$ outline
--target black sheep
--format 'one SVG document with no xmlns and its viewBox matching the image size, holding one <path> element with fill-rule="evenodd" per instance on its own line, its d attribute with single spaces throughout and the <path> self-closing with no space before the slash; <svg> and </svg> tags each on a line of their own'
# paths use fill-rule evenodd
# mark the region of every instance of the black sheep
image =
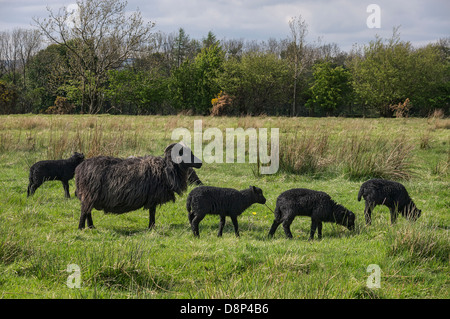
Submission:
<svg viewBox="0 0 450 319">
<path fill-rule="evenodd" d="M 188 183 L 189 187 L 191 185 L 199 186 L 197 185 L 203 185 L 202 181 L 200 179 L 195 171 L 191 166 L 189 169 L 188 167 Z M 128 159 L 138 158 L 142 158 L 144 157 L 130 156 L 129 155 Z"/>
<path fill-rule="evenodd" d="M 175 142 L 167 147 L 163 157 L 157 156 L 148 156 L 123 159 L 101 156 L 88 159 L 76 169 L 76 179 L 77 195 L 81 202 L 81 213 L 79 225 L 79 229 L 83 229 L 87 220 L 88 228 L 94 228 L 91 212 L 92 209 L 102 210 L 106 213 L 121 214 L 142 208 L 149 209 L 149 228 L 154 227 L 156 207 L 170 201 L 175 201 L 175 193 L 181 195 L 187 188 L 189 167 L 201 168 L 202 164 L 200 160 L 193 155 L 190 149 Z"/>
<path fill-rule="evenodd" d="M 391 224 L 395 224 L 398 212 L 400 212 L 405 217 L 412 220 L 417 220 L 421 214 L 421 210 L 418 209 L 410 197 L 405 187 L 401 184 L 397 182 L 381 179 L 372 179 L 363 183 L 360 188 L 358 195 L 358 201 L 360 201 L 363 197 L 365 201 L 365 208 L 364 213 L 367 226 L 371 224 L 371 214 L 375 206 L 380 205 L 386 205 L 390 210 L 391 220 Z"/>
<path fill-rule="evenodd" d="M 240 191 L 232 188 L 222 188 L 210 186 L 199 186 L 191 191 L 187 198 L 186 207 L 188 211 L 188 216 L 194 236 L 199 236 L 199 222 L 208 214 L 220 215 L 220 222 L 218 236 L 222 236 L 223 229 L 225 224 L 225 217 L 229 216 L 234 224 L 235 234 L 239 238 L 238 222 L 237 217 L 245 211 L 250 206 L 255 203 L 265 204 L 266 200 L 261 189 L 254 186 Z"/>
<path fill-rule="evenodd" d="M 333 222 L 345 226 L 350 230 L 354 230 L 355 214 L 344 207 L 334 202 L 329 195 L 323 192 L 307 189 L 297 188 L 283 192 L 278 196 L 274 213 L 275 217 L 274 221 L 269 232 L 269 237 L 273 236 L 278 226 L 282 223 L 285 234 L 289 238 L 293 237 L 290 230 L 290 226 L 296 216 L 311 216 L 310 241 L 314 238 L 315 232 L 317 228 L 319 240 L 322 236 L 322 222 Z"/>
<path fill-rule="evenodd" d="M 29 183 L 27 191 L 27 197 L 33 195 L 38 187 L 42 185 L 45 181 L 54 180 L 58 180 L 62 182 L 66 198 L 70 198 L 69 187 L 68 181 L 74 177 L 76 167 L 84 160 L 84 154 L 75 152 L 70 158 L 57 160 L 46 160 L 37 162 L 30 167 L 29 178 Z"/>
</svg>

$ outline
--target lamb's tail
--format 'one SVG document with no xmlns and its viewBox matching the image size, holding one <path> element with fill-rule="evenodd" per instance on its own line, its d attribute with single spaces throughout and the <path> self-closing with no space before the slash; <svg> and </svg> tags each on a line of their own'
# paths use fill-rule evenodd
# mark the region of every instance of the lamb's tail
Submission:
<svg viewBox="0 0 450 319">
<path fill-rule="evenodd" d="M 192 198 L 189 194 L 186 201 L 186 208 L 189 214 L 191 213 L 191 204 Z"/>
<path fill-rule="evenodd" d="M 273 210 L 274 215 L 274 219 L 278 221 L 281 219 L 281 211 L 278 205 L 276 205 L 274 212 Z"/>
<path fill-rule="evenodd" d="M 358 194 L 358 201 L 361 201 L 361 199 L 364 195 L 364 189 L 365 191 L 364 187 L 361 187 Z"/>
</svg>

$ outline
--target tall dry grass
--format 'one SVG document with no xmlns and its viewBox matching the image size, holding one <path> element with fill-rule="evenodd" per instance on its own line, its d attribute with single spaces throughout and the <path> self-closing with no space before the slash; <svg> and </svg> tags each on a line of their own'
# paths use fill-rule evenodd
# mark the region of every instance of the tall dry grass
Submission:
<svg viewBox="0 0 450 319">
<path fill-rule="evenodd" d="M 382 137 L 375 137 L 368 134 L 355 134 L 335 136 L 333 140 L 327 132 L 311 132 L 301 136 L 294 136 L 282 139 L 280 143 L 280 169 L 288 173 L 318 175 L 323 174 L 343 174 L 351 179 L 380 178 L 394 179 L 398 180 L 411 178 L 413 174 L 413 158 L 412 153 L 414 146 L 404 137 L 398 137 L 393 139 Z"/>
<path fill-rule="evenodd" d="M 14 119 L 5 123 L 0 132 L 0 153 L 21 151 L 41 153 L 47 159 L 60 159 L 68 156 L 75 151 L 82 152 L 88 157 L 101 155 L 114 156 L 126 156 L 143 152 L 149 149 L 145 144 L 148 140 L 146 132 L 138 128 L 134 129 L 129 122 L 111 121 L 105 121 L 100 118 L 86 118 L 83 122 L 71 117 L 52 119 L 44 118 L 37 119 L 33 118 L 23 118 L 21 123 Z"/>
</svg>

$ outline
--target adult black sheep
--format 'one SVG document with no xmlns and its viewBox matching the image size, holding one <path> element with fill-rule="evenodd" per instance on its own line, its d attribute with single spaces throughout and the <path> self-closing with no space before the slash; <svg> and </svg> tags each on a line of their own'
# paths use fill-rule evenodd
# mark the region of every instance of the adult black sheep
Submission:
<svg viewBox="0 0 450 319">
<path fill-rule="evenodd" d="M 29 184 L 27 190 L 27 197 L 33 195 L 38 187 L 42 185 L 45 181 L 54 180 L 58 180 L 62 182 L 66 198 L 70 198 L 69 187 L 68 181 L 74 177 L 76 167 L 84 160 L 84 154 L 75 152 L 69 159 L 50 160 L 38 161 L 30 167 L 29 176 Z"/>
<path fill-rule="evenodd" d="M 191 185 L 199 186 L 197 185 L 203 185 L 202 181 L 200 179 L 193 168 L 189 166 L 188 171 L 188 183 L 189 187 Z M 133 156 L 129 156 L 128 159 L 137 158 L 143 158 L 141 157 Z"/>
<path fill-rule="evenodd" d="M 175 193 L 181 195 L 187 188 L 189 167 L 200 168 L 203 163 L 194 156 L 189 148 L 180 144 L 175 143 L 170 145 L 165 149 L 164 156 L 149 156 L 124 159 L 102 156 L 86 159 L 76 170 L 76 181 L 77 195 L 81 202 L 81 214 L 78 229 L 85 228 L 86 220 L 89 228 L 94 228 L 91 212 L 93 208 L 102 210 L 106 213 L 121 214 L 142 208 L 149 209 L 149 228 L 154 228 L 156 207 L 170 201 L 175 201 Z"/>
</svg>

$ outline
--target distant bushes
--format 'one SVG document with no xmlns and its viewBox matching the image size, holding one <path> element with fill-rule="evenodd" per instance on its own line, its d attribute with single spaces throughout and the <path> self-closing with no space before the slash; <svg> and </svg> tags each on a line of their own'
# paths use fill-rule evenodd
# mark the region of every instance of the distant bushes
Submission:
<svg viewBox="0 0 450 319">
<path fill-rule="evenodd" d="M 413 47 L 411 43 L 400 39 L 397 28 L 389 40 L 378 37 L 368 43 L 356 46 L 349 52 L 341 51 L 336 45 L 307 43 L 300 49 L 289 39 L 255 42 L 231 39 L 218 40 L 211 31 L 201 42 L 190 38 L 181 28 L 177 34 L 157 34 L 154 45 L 136 55 L 131 55 L 121 64 L 111 64 L 102 73 L 101 78 L 95 76 L 92 70 L 78 70 L 77 77 L 69 66 L 72 56 L 70 52 L 64 45 L 52 44 L 34 53 L 25 63 L 12 68 L 6 67 L 0 78 L 0 114 L 27 113 L 48 113 L 55 114 L 88 113 L 131 114 L 135 115 L 156 114 L 162 115 L 173 114 L 228 116 L 264 115 L 275 116 L 313 116 L 388 117 L 427 116 L 439 108 L 446 116 L 450 111 L 450 38 L 445 38 L 421 47 Z M 5 61 L 4 66 L 11 66 L 14 61 Z"/>
</svg>

